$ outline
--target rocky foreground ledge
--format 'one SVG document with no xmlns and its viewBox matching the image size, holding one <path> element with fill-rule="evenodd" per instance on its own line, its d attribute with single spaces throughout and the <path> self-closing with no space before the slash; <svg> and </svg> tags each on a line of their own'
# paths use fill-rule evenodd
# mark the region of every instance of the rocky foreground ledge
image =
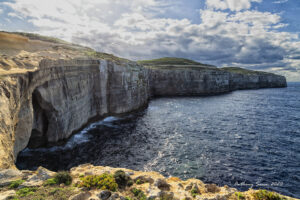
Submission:
<svg viewBox="0 0 300 200">
<path fill-rule="evenodd" d="M 233 188 L 227 186 L 219 187 L 214 184 L 206 184 L 197 179 L 182 180 L 176 177 L 166 177 L 156 172 L 145 172 L 129 170 L 129 169 L 94 166 L 89 164 L 85 164 L 77 167 L 73 168 L 68 172 L 53 172 L 41 167 L 34 171 L 25 170 L 21 171 L 10 169 L 0 171 L 0 200 L 14 199 L 35 200 L 92 200 L 144 200 L 148 199 L 167 200 L 190 200 L 194 199 L 205 200 L 290 200 L 295 199 L 264 190 L 249 190 L 245 192 L 240 192 Z"/>
</svg>

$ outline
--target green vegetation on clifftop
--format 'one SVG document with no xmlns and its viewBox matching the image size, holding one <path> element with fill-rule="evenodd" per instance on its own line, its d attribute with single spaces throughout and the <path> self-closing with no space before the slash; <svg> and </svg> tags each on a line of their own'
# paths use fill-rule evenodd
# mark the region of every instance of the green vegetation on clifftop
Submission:
<svg viewBox="0 0 300 200">
<path fill-rule="evenodd" d="M 271 74 L 271 73 L 260 71 L 249 70 L 247 69 L 236 67 L 225 67 L 220 69 L 222 69 L 222 70 L 233 73 L 244 74 L 248 75 L 253 74 L 253 75 L 262 74 Z"/>
<path fill-rule="evenodd" d="M 169 57 L 166 57 L 157 59 L 149 60 L 144 60 L 138 61 L 137 60 L 138 64 L 145 65 L 195 65 L 208 66 L 213 67 L 215 66 L 200 63 L 195 61 L 183 58 Z"/>
</svg>

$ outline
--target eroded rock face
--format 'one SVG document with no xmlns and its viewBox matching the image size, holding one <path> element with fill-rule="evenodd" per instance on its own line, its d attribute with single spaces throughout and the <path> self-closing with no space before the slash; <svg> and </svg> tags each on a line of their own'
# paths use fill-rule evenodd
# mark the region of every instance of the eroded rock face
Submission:
<svg viewBox="0 0 300 200">
<path fill-rule="evenodd" d="M 230 73 L 230 80 L 229 82 L 231 90 L 250 89 L 267 88 L 286 87 L 287 85 L 285 77 L 273 74 L 267 73 L 263 73 L 259 75 L 248 74 Z"/>
<path fill-rule="evenodd" d="M 150 69 L 150 83 L 152 94 L 155 96 L 173 96 L 196 95 L 210 95 L 223 93 L 231 91 L 230 84 L 230 73 L 216 69 L 212 68 L 197 68 L 187 68 L 186 69 L 180 68 L 164 68 L 160 69 L 158 68 L 154 68 Z"/>
<path fill-rule="evenodd" d="M 150 97 L 155 96 L 205 95 L 218 94 L 238 89 L 244 89 L 268 87 L 286 87 L 286 81 L 284 77 L 270 74 L 245 75 L 226 71 L 215 68 L 183 67 L 171 68 L 149 67 L 145 68 L 132 62 L 119 64 L 110 61 L 98 60 L 59 60 L 55 61 L 49 60 L 42 60 L 37 70 L 0 76 L 0 168 L 6 168 L 13 167 L 18 153 L 27 146 L 34 148 L 50 144 L 69 137 L 73 133 L 81 128 L 91 121 L 109 115 L 129 112 L 140 108 L 146 105 Z"/>
<path fill-rule="evenodd" d="M 213 95 L 243 89 L 251 89 L 281 87 L 286 87 L 287 85 L 285 77 L 269 73 L 244 73 L 246 74 L 231 72 L 215 68 L 188 67 L 180 66 L 168 66 L 158 67 L 147 67 L 149 70 L 151 93 L 155 96 L 176 96 L 197 95 L 195 96 L 204 95 Z"/>
<path fill-rule="evenodd" d="M 147 71 L 137 65 L 128 64 L 120 65 L 111 62 L 94 60 L 50 61 L 45 60 L 40 63 L 39 70 L 32 72 L 1 77 L 0 82 L 0 114 L 1 118 L 0 125 L 0 158 L 1 156 L 0 168 L 7 168 L 13 165 L 18 153 L 22 150 L 29 144 L 30 147 L 37 147 L 58 141 L 67 138 L 74 132 L 82 127 L 91 120 L 109 115 L 127 112 L 137 109 L 145 105 L 148 101 L 149 96 L 148 87 L 148 78 Z"/>
</svg>

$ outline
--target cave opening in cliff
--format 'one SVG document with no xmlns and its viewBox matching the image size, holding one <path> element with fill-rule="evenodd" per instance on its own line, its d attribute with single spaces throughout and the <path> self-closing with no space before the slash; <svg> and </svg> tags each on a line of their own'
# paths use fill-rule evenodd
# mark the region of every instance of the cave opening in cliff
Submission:
<svg viewBox="0 0 300 200">
<path fill-rule="evenodd" d="M 31 135 L 28 145 L 29 148 L 37 148 L 43 146 L 45 146 L 47 142 L 47 135 L 46 137 L 49 122 L 46 111 L 42 108 L 40 95 L 37 89 L 33 92 L 32 96 L 33 114 L 34 112 L 33 125 Z"/>
</svg>

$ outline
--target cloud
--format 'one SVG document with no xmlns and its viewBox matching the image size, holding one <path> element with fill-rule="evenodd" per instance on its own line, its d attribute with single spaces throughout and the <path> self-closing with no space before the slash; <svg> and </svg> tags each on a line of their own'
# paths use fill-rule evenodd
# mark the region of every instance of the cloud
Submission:
<svg viewBox="0 0 300 200">
<path fill-rule="evenodd" d="M 253 2 L 260 2 L 260 0 L 206 0 L 206 7 L 198 11 L 201 22 L 197 24 L 186 18 L 170 18 L 166 10 L 170 1 L 162 0 L 118 0 L 114 1 L 104 0 L 95 1 L 91 0 L 80 0 L 66 1 L 54 0 L 50 1 L 42 0 L 17 0 L 1 4 L 12 8 L 11 16 L 17 16 L 37 28 L 39 34 L 53 36 L 94 48 L 99 51 L 111 53 L 134 60 L 156 58 L 166 56 L 184 57 L 206 63 L 222 66 L 237 66 L 274 72 L 287 75 L 292 79 L 299 78 L 300 67 L 300 42 L 297 34 L 279 31 L 279 29 L 288 25 L 283 23 L 279 14 L 254 10 L 250 9 Z"/>
<path fill-rule="evenodd" d="M 288 2 L 288 0 L 277 0 L 279 1 L 275 1 L 272 3 L 279 4 L 280 4 Z"/>
<path fill-rule="evenodd" d="M 206 4 L 209 9 L 213 9 L 222 10 L 230 9 L 232 11 L 239 11 L 251 8 L 251 3 L 254 2 L 260 2 L 263 0 L 210 0 L 206 1 Z"/>
</svg>

